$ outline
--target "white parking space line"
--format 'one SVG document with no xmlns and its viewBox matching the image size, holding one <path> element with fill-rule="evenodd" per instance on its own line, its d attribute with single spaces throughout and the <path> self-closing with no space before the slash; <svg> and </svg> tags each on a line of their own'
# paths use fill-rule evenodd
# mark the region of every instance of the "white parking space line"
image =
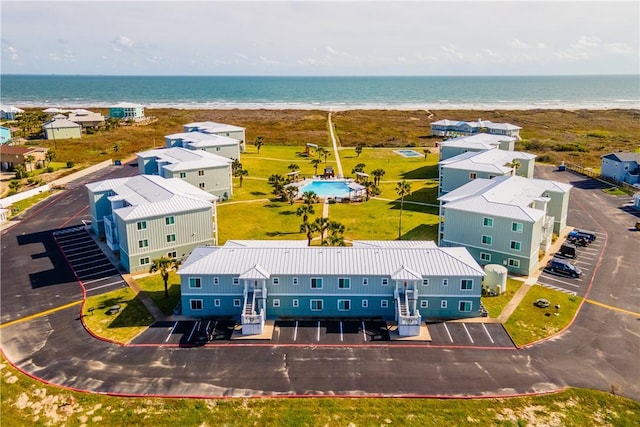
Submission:
<svg viewBox="0 0 640 427">
<path fill-rule="evenodd" d="M 472 344 L 473 342 L 474 344 L 474 341 L 468 329 L 467 328 L 466 323 L 464 323 L 462 324 L 466 332 L 468 337 Z"/>
<path fill-rule="evenodd" d="M 178 324 L 178 322 L 174 322 L 174 324 L 170 331 L 165 340 L 165 343 L 169 341 L 170 338 Z"/>
<path fill-rule="evenodd" d="M 318 321 L 317 324 L 317 340 L 319 343 L 320 339 L 320 321 Z"/>
<path fill-rule="evenodd" d="M 99 271 L 97 271 L 93 273 L 80 275 L 81 276 L 85 276 L 89 277 L 99 275 L 110 272 L 116 272 L 118 271 L 114 269 L 116 268 L 111 267 L 111 268 Z M 101 277 L 103 278 L 93 279 L 90 281 L 89 282 L 93 281 L 98 280 L 104 279 L 106 277 Z M 114 276 L 109 276 L 112 277 Z"/>
<path fill-rule="evenodd" d="M 75 269 L 76 273 L 78 273 L 86 271 L 93 270 L 97 268 L 101 268 L 107 266 L 111 267 L 110 268 L 103 271 L 109 271 L 107 270 L 113 269 L 113 265 L 110 263 L 103 263 L 105 264 L 101 264 L 93 266 L 88 268 L 80 269 Z"/>
<path fill-rule="evenodd" d="M 293 340 L 294 342 L 297 341 L 298 324 L 298 321 L 296 321 L 295 324 Z"/>
<path fill-rule="evenodd" d="M 124 283 L 123 279 L 122 281 L 121 279 L 120 281 L 108 283 L 108 284 L 103 285 L 87 289 L 87 291 L 92 291 L 107 287 L 112 286 L 118 284 Z"/>
<path fill-rule="evenodd" d="M 96 259 L 96 260 L 84 262 L 82 263 L 77 263 L 73 262 L 73 266 L 76 267 L 78 267 L 94 263 L 97 261 L 99 261 L 99 259 Z"/>
<path fill-rule="evenodd" d="M 65 250 L 67 250 L 67 248 L 72 249 L 76 247 L 86 247 L 89 242 L 89 241 L 84 240 L 86 241 L 81 241 L 77 243 L 66 243 L 66 242 L 63 244 L 62 245 Z"/>
<path fill-rule="evenodd" d="M 191 341 L 193 335 L 197 328 L 199 327 L 200 321 L 196 321 L 196 323 L 194 325 L 188 338 L 188 341 Z"/>
<path fill-rule="evenodd" d="M 117 277 L 121 277 L 118 275 L 114 275 L 106 277 L 91 280 L 85 281 L 84 282 L 85 285 L 108 279 Z"/>
<path fill-rule="evenodd" d="M 445 329 L 445 331 L 446 331 L 451 343 L 453 343 L 453 340 L 451 335 L 446 324 L 447 323 L 443 323 L 443 325 Z"/>
<path fill-rule="evenodd" d="M 556 278 L 551 275 L 548 275 L 548 274 L 544 276 L 545 279 L 549 279 L 563 284 L 578 288 L 581 286 L 574 283 L 567 282 Z M 577 281 L 582 281 L 578 279 L 577 279 Z"/>
<path fill-rule="evenodd" d="M 343 339 L 343 324 L 341 320 L 340 322 L 340 340 L 342 343 Z"/>
<path fill-rule="evenodd" d="M 366 341 L 367 339 L 366 330 L 365 326 L 365 322 L 363 321 L 362 320 L 362 324 L 363 340 Z"/>
<path fill-rule="evenodd" d="M 539 285 L 558 291 L 573 295 L 577 295 L 575 291 L 571 291 L 567 289 L 557 286 L 540 282 L 538 282 Z"/>
<path fill-rule="evenodd" d="M 483 323 L 481 324 L 485 332 L 490 340 L 493 345 L 494 343 L 494 341 L 487 328 L 486 329 L 486 325 Z"/>
</svg>

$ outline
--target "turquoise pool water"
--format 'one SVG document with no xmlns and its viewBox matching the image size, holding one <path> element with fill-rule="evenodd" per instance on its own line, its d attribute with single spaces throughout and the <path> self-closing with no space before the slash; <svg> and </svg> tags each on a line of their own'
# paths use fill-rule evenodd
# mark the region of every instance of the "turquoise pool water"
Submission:
<svg viewBox="0 0 640 427">
<path fill-rule="evenodd" d="M 396 150 L 395 152 L 405 157 L 422 157 L 422 154 L 414 150 Z"/>
<path fill-rule="evenodd" d="M 300 188 L 300 193 L 303 193 L 307 191 L 312 191 L 316 193 L 319 197 L 349 197 L 349 188 L 345 181 L 336 181 L 328 180 L 326 181 L 312 181 L 308 184 L 305 185 Z"/>
</svg>

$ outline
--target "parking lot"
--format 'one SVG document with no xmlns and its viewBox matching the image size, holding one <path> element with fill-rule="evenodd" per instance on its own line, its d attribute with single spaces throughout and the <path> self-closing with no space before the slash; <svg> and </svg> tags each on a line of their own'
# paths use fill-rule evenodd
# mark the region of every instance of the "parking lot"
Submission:
<svg viewBox="0 0 640 427">
<path fill-rule="evenodd" d="M 157 322 L 132 342 L 133 345 L 163 345 L 196 346 L 222 344 L 232 345 L 236 343 L 244 344 L 297 345 L 367 345 L 384 344 L 405 345 L 409 344 L 429 346 L 502 347 L 514 348 L 513 343 L 501 324 L 491 323 L 451 322 L 437 322 L 425 324 L 431 337 L 429 341 L 406 339 L 401 341 L 389 328 L 385 321 L 365 320 L 275 320 L 272 336 L 258 339 L 241 335 L 241 328 L 235 321 L 227 319 L 206 319 L 204 320 L 184 320 L 169 322 Z"/>
<path fill-rule="evenodd" d="M 53 232 L 53 236 L 76 275 L 85 287 L 88 296 L 114 290 L 127 286 L 119 272 L 88 233 L 84 227 L 74 227 Z"/>
<path fill-rule="evenodd" d="M 537 283 L 543 286 L 556 290 L 570 294 L 575 294 L 583 297 L 593 276 L 595 265 L 603 249 L 603 241 L 606 236 L 605 233 L 593 230 L 591 230 L 596 236 L 596 240 L 592 242 L 587 246 L 576 245 L 576 259 L 562 257 L 560 254 L 555 255 L 559 258 L 565 259 L 582 270 L 582 276 L 575 278 L 569 276 L 544 270 L 538 279 Z"/>
</svg>

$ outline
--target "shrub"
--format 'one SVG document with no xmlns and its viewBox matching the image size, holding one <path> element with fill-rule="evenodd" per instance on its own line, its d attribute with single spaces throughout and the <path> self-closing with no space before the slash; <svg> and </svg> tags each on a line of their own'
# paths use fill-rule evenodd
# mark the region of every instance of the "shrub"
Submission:
<svg viewBox="0 0 640 427">
<path fill-rule="evenodd" d="M 54 168 L 50 166 L 46 168 L 45 171 L 46 173 L 50 173 L 54 172 Z"/>
<path fill-rule="evenodd" d="M 66 163 L 67 168 L 71 168 L 75 166 L 75 163 L 73 161 L 69 161 L 68 163 L 67 161 L 67 165 Z"/>
</svg>

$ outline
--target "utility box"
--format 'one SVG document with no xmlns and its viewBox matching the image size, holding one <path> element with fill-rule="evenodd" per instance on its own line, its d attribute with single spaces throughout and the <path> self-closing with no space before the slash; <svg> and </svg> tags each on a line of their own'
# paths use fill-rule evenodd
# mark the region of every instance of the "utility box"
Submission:
<svg viewBox="0 0 640 427">
<path fill-rule="evenodd" d="M 487 264 L 484 268 L 486 275 L 483 281 L 483 288 L 487 295 L 494 296 L 502 294 L 506 291 L 507 281 L 507 275 L 508 271 L 506 267 L 496 264 Z"/>
</svg>

